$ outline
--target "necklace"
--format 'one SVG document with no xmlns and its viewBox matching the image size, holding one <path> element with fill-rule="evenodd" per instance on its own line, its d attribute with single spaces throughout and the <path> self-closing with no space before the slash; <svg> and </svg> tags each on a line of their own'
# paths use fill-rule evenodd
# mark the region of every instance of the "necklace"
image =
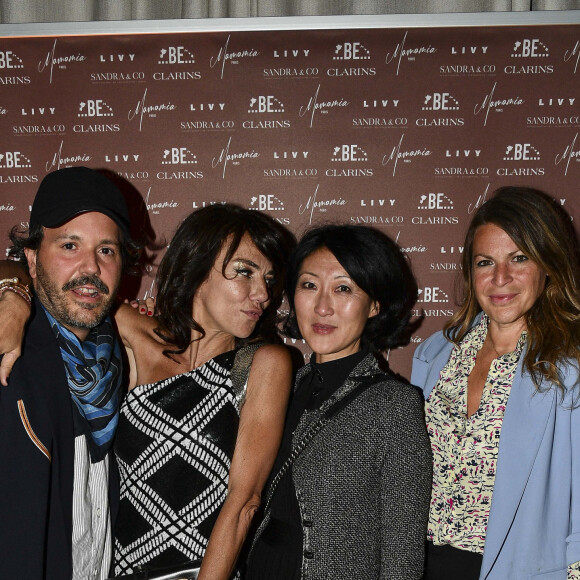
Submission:
<svg viewBox="0 0 580 580">
<path fill-rule="evenodd" d="M 502 356 L 498 351 L 495 346 L 493 340 L 491 336 L 492 335 L 488 333 L 487 338 L 489 339 L 489 343 L 494 352 L 496 353 L 497 357 L 501 357 Z"/>
</svg>

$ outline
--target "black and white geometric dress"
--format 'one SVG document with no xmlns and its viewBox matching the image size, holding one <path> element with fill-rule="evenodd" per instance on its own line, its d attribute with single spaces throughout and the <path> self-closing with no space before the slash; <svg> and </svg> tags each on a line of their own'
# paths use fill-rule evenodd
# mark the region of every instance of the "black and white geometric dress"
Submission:
<svg viewBox="0 0 580 580">
<path fill-rule="evenodd" d="M 238 431 L 240 407 L 245 394 L 245 384 L 236 390 L 233 386 L 231 376 L 236 351 L 229 351 L 218 356 L 192 371 L 156 383 L 136 386 L 127 395 L 122 405 L 115 445 L 121 480 L 121 497 L 115 532 L 115 574 L 120 575 L 136 572 L 144 568 L 170 566 L 202 558 L 215 522 L 226 497 L 228 476 Z"/>
</svg>

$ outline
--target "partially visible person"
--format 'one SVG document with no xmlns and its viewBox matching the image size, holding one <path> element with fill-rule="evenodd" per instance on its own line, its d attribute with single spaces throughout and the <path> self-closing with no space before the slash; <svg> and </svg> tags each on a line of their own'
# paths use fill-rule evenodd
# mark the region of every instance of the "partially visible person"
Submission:
<svg viewBox="0 0 580 580">
<path fill-rule="evenodd" d="M 295 240 L 287 231 L 265 214 L 222 203 L 193 212 L 178 228 L 161 263 L 156 277 L 158 317 L 144 317 L 128 305 L 122 305 L 114 315 L 129 361 L 129 392 L 123 402 L 115 447 L 121 478 L 121 502 L 115 530 L 115 574 L 125 575 L 144 570 L 168 568 L 203 559 L 198 579 L 224 580 L 237 573 L 234 568 L 274 460 L 280 441 L 291 383 L 291 361 L 285 346 L 264 343 L 277 341 L 277 309 L 280 304 L 287 259 Z"/>
<path fill-rule="evenodd" d="M 399 345 L 417 295 L 417 287 L 404 256 L 394 242 L 376 230 L 359 226 L 326 226 L 312 230 L 303 237 L 290 259 L 287 289 L 290 312 L 285 331 L 292 337 L 304 339 L 313 352 L 310 363 L 299 371 L 279 453 L 268 490 L 264 516 L 249 556 L 246 580 L 284 580 L 342 578 L 405 580 L 420 579 L 423 572 L 424 546 L 431 478 L 431 457 L 419 391 L 382 371 L 377 358 L 383 350 Z"/>
<path fill-rule="evenodd" d="M 432 494 L 429 518 L 426 580 L 520 580 L 527 578 L 558 580 L 580 579 L 580 429 L 578 372 L 580 361 L 580 282 L 575 241 L 570 222 L 557 202 L 541 191 L 522 187 L 503 187 L 474 214 L 466 236 L 463 258 L 463 302 L 445 328 L 420 345 L 414 356 L 412 383 L 424 388 L 426 416 L 434 459 Z"/>
<path fill-rule="evenodd" d="M 112 555 L 112 520 L 118 504 L 118 481 L 112 459 L 112 444 L 119 417 L 122 369 L 120 346 L 108 314 L 116 295 L 123 267 L 131 260 L 135 246 L 129 238 L 128 212 L 120 190 L 101 174 L 84 166 L 57 170 L 43 178 L 33 203 L 27 232 L 12 229 L 13 254 L 25 260 L 35 288 L 30 322 L 24 335 L 23 356 L 14 364 L 9 387 L 0 389 L 0 579 L 66 580 L 107 579 Z M 26 284 L 13 277 L 0 281 L 1 302 L 12 310 L 13 320 L 21 327 L 28 314 L 28 305 L 23 316 L 18 314 L 31 298 Z"/>
</svg>

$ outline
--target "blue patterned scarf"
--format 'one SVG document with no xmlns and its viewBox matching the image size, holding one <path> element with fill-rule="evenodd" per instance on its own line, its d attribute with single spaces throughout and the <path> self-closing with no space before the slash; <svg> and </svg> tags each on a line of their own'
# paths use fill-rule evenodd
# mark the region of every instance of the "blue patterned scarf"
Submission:
<svg viewBox="0 0 580 580">
<path fill-rule="evenodd" d="M 120 389 L 122 380 L 120 346 L 109 316 L 98 326 L 90 331 L 86 339 L 81 342 L 75 334 L 61 325 L 44 309 L 58 342 L 66 370 L 70 394 L 82 418 L 92 463 L 101 461 L 110 449 L 118 422 L 121 397 Z"/>
</svg>

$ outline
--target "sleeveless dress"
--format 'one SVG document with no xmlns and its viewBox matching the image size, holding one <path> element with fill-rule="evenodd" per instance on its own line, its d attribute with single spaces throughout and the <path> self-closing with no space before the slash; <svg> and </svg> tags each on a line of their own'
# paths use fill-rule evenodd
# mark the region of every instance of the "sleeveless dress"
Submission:
<svg viewBox="0 0 580 580">
<path fill-rule="evenodd" d="M 245 395 L 247 373 L 240 386 L 232 382 L 232 371 L 237 354 L 245 349 L 223 353 L 192 371 L 155 383 L 136 386 L 127 395 L 122 405 L 115 445 L 121 483 L 120 504 L 115 530 L 115 574 L 120 575 L 138 572 L 143 569 L 169 566 L 202 559 L 213 527 L 227 494 L 228 477 L 239 425 L 239 411 Z"/>
</svg>

